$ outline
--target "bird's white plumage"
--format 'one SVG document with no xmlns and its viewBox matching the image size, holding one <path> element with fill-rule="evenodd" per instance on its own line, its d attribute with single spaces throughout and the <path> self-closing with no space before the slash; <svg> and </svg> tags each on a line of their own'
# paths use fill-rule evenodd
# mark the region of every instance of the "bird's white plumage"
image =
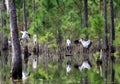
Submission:
<svg viewBox="0 0 120 84">
<path fill-rule="evenodd" d="M 71 44 L 71 40 L 69 39 L 67 39 L 66 44 L 68 46 L 72 45 Z"/>
<path fill-rule="evenodd" d="M 22 39 L 29 39 L 29 36 L 27 31 L 21 31 L 22 35 Z"/>
<path fill-rule="evenodd" d="M 82 43 L 83 47 L 88 48 L 89 44 L 90 46 L 91 41 L 89 40 L 86 41 L 81 39 L 79 41 Z"/>
<path fill-rule="evenodd" d="M 28 78 L 29 73 L 27 72 L 22 72 L 22 79 L 25 80 Z"/>
</svg>

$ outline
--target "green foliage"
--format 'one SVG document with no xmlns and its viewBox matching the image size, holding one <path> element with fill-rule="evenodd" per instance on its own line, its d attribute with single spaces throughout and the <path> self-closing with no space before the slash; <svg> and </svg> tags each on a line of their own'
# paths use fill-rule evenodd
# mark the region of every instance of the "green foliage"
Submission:
<svg viewBox="0 0 120 84">
<path fill-rule="evenodd" d="M 104 31 L 102 30 L 104 30 L 103 23 L 103 19 L 101 15 L 96 15 L 98 16 L 92 17 L 90 18 L 91 22 L 90 20 L 91 24 L 91 28 L 90 26 L 91 32 L 95 33 L 93 34 L 101 37 L 102 37 Z M 90 32 L 90 34 L 91 34 L 91 33 Z"/>
<path fill-rule="evenodd" d="M 115 72 L 115 80 L 116 84 L 119 84 L 120 82 L 119 78 L 120 80 L 120 70 L 119 72 L 120 66 L 119 68 L 120 65 L 119 64 L 115 64 L 114 66 Z"/>
<path fill-rule="evenodd" d="M 103 84 L 104 82 L 104 78 L 99 75 L 98 73 L 94 72 L 92 70 L 87 73 L 90 75 L 88 75 L 90 82 L 90 83 L 95 84 Z"/>
<path fill-rule="evenodd" d="M 45 32 L 47 33 L 45 35 L 40 37 L 39 42 L 43 42 L 41 43 L 46 42 L 51 42 L 52 40 L 53 39 L 54 39 L 53 33 L 49 32 Z"/>
</svg>

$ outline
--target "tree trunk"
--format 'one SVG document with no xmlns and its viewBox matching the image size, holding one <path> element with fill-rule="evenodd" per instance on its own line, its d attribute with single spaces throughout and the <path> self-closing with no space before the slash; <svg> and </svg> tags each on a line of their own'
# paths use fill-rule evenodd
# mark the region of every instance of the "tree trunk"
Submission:
<svg viewBox="0 0 120 84">
<path fill-rule="evenodd" d="M 26 8 L 25 7 L 26 3 L 25 5 L 25 0 L 23 0 L 23 30 L 26 31 L 27 29 L 27 24 L 26 13 Z"/>
<path fill-rule="evenodd" d="M 104 84 L 107 84 L 107 73 L 108 59 L 108 50 L 109 52 L 108 48 L 109 50 L 108 45 L 108 40 L 107 33 L 108 35 L 107 24 L 107 7 L 106 0 L 104 0 L 104 36 L 105 34 L 104 39 Z"/>
<path fill-rule="evenodd" d="M 86 27 L 87 29 L 88 25 L 88 0 L 84 0 L 84 27 Z"/>
<path fill-rule="evenodd" d="M 17 21 L 16 11 L 15 0 L 9 0 L 10 7 L 9 5 L 10 10 L 9 15 L 10 13 L 10 30 L 11 34 L 12 48 L 12 63 L 11 74 L 10 75 L 13 80 L 18 79 L 22 79 L 22 60 L 21 55 L 20 42 L 18 38 L 19 38 L 18 34 Z"/>
<path fill-rule="evenodd" d="M 6 63 L 7 65 L 8 58 L 7 60 L 8 56 L 8 39 L 5 35 L 2 40 L 2 49 L 1 53 L 2 57 L 2 67 L 5 68 Z"/>
<path fill-rule="evenodd" d="M 58 50 L 57 55 L 58 53 L 58 75 L 60 75 L 60 72 L 62 68 L 62 51 L 61 53 L 62 49 L 62 38 L 61 31 L 62 30 L 58 29 L 58 39 L 57 37 L 58 41 L 57 39 Z"/>
<path fill-rule="evenodd" d="M 88 28 L 88 0 L 84 0 L 84 27 L 87 28 Z M 89 50 L 84 48 L 83 46 L 83 54 L 84 58 L 83 56 L 84 60 L 88 60 L 88 56 L 89 56 L 88 52 Z M 87 76 L 85 77 L 84 78 L 84 84 L 88 84 L 88 76 Z M 87 33 L 85 38 L 89 37 L 88 36 Z M 87 38 L 87 40 L 88 40 L 88 39 Z"/>
<path fill-rule="evenodd" d="M 2 42 L 1 47 L 1 55 L 2 59 L 1 63 L 2 65 L 2 69 L 5 71 L 6 68 L 5 67 L 7 63 L 8 59 L 8 39 L 6 35 L 5 37 L 5 34 L 3 30 L 5 29 L 3 29 L 6 25 L 6 21 L 4 17 L 4 13 L 6 12 L 5 0 L 2 0 L 1 14 L 1 22 L 2 30 L 1 35 L 2 33 L 1 40 L 1 44 Z M 1 78 L 4 82 L 6 77 L 4 74 L 2 74 Z"/>
<path fill-rule="evenodd" d="M 7 63 L 8 49 L 8 40 L 6 36 L 5 37 L 3 30 L 2 32 L 2 47 L 1 51 L 2 59 L 2 67 L 4 68 Z M 2 29 L 3 29 L 6 24 L 6 21 L 3 14 L 4 14 L 6 10 L 5 1 L 6 0 L 2 0 L 2 4 L 1 15 Z"/>
<path fill-rule="evenodd" d="M 114 13 L 113 4 L 113 0 L 110 0 L 110 19 L 111 23 L 110 28 L 110 48 L 109 46 L 110 50 L 109 49 L 110 57 L 110 75 L 111 79 L 109 80 L 111 80 L 111 84 L 115 84 L 115 79 L 114 81 L 115 77 L 115 71 L 113 67 L 115 59 L 114 58 L 114 53 L 115 49 L 114 51 L 113 41 L 115 40 L 115 34 L 114 21 Z"/>
</svg>

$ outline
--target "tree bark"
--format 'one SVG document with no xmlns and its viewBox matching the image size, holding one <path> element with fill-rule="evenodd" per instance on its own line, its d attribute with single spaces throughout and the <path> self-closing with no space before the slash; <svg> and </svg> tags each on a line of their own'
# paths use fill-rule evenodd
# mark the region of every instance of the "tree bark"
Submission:
<svg viewBox="0 0 120 84">
<path fill-rule="evenodd" d="M 15 0 L 9 0 L 10 6 L 9 5 L 10 10 L 9 15 L 10 13 L 10 30 L 11 34 L 12 48 L 12 61 L 11 74 L 10 75 L 13 80 L 18 79 L 22 79 L 22 61 L 21 54 L 20 43 L 18 33 L 17 23 L 16 12 Z"/>
<path fill-rule="evenodd" d="M 8 56 L 8 39 L 5 35 L 2 40 L 2 49 L 1 53 L 2 57 L 2 67 L 5 68 L 6 63 L 7 65 L 8 58 L 7 60 Z"/>
<path fill-rule="evenodd" d="M 2 68 L 5 72 L 6 68 L 4 67 L 7 65 L 8 57 L 8 39 L 6 35 L 5 37 L 4 28 L 6 25 L 6 21 L 4 15 L 6 11 L 6 9 L 5 0 L 2 0 L 2 2 L 1 7 L 2 5 L 1 10 L 1 27 L 2 25 L 1 29 L 2 27 L 1 36 L 1 44 L 2 42 L 1 47 L 1 53 L 2 61 L 1 59 Z M 1 78 L 4 82 L 6 78 L 6 77 L 3 73 L 1 76 Z"/>
<path fill-rule="evenodd" d="M 111 84 L 115 84 L 115 71 L 113 67 L 115 59 L 114 58 L 114 53 L 115 49 L 114 51 L 113 41 L 115 40 L 115 34 L 114 21 L 114 13 L 113 4 L 113 0 L 110 0 L 110 22 L 111 20 L 110 29 L 110 47 L 109 45 L 110 51 L 109 49 L 110 57 L 110 79 L 111 77 L 110 81 L 111 79 Z"/>
<path fill-rule="evenodd" d="M 1 50 L 2 60 L 2 67 L 4 68 L 7 63 L 8 49 L 8 40 L 6 36 L 4 35 L 4 31 L 2 31 L 2 46 Z M 2 30 L 6 24 L 6 21 L 3 14 L 6 12 L 5 0 L 2 0 L 2 4 L 1 13 L 1 19 L 2 25 L 1 23 L 2 26 Z"/>
<path fill-rule="evenodd" d="M 88 0 L 84 0 L 84 27 L 87 28 L 88 28 Z M 88 56 L 89 56 L 88 52 L 89 50 L 83 47 L 83 57 L 84 55 L 83 59 L 86 60 L 88 60 Z M 85 77 L 84 78 L 84 84 L 88 84 L 88 76 L 87 76 Z M 88 35 L 86 33 L 85 37 L 86 35 L 85 40 L 87 38 L 88 41 Z"/>
<path fill-rule="evenodd" d="M 84 27 L 86 27 L 87 29 L 88 25 L 88 0 L 84 0 Z"/>
<path fill-rule="evenodd" d="M 109 51 L 108 48 L 109 50 L 108 45 L 108 40 L 107 33 L 108 35 L 107 24 L 107 7 L 106 0 L 104 0 L 104 36 L 105 34 L 104 39 L 104 84 L 107 84 L 107 73 L 108 59 L 108 54 L 109 56 L 108 51 Z"/>
<path fill-rule="evenodd" d="M 26 7 L 25 0 L 23 0 L 23 30 L 26 31 L 27 29 L 27 23 L 26 14 L 26 10 L 25 5 Z"/>
</svg>

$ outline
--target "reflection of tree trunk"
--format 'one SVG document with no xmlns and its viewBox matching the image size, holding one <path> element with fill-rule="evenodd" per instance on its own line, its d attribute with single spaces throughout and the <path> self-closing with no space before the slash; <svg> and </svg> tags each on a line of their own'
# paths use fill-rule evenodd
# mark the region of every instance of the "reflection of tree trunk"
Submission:
<svg viewBox="0 0 120 84">
<path fill-rule="evenodd" d="M 107 25 L 107 7 L 106 0 L 104 0 L 104 36 L 105 34 L 104 39 L 104 84 L 107 84 L 107 73 L 108 59 L 108 50 L 109 52 L 108 48 L 109 50 L 108 45 L 108 41 L 107 32 L 108 34 Z"/>
<path fill-rule="evenodd" d="M 11 29 L 10 27 L 11 34 L 12 48 L 12 61 L 11 74 L 10 74 L 12 79 L 14 80 L 17 79 L 22 79 L 22 61 L 21 54 L 20 43 L 18 37 L 19 39 L 18 33 L 17 22 L 16 13 L 15 0 L 9 0 L 10 5 L 9 9 L 10 7 L 10 14 L 9 12 L 10 16 L 10 25 Z"/>
<path fill-rule="evenodd" d="M 114 79 L 115 75 L 115 71 L 113 67 L 114 63 L 114 51 L 113 42 L 115 39 L 115 34 L 114 21 L 114 13 L 113 4 L 113 0 L 110 0 L 110 17 L 111 15 L 110 20 L 111 18 L 110 22 L 111 20 L 110 31 L 110 47 L 108 48 L 110 48 L 109 52 L 110 56 L 110 72 L 111 80 L 111 84 L 115 84 L 114 81 L 115 83 Z"/>
</svg>

